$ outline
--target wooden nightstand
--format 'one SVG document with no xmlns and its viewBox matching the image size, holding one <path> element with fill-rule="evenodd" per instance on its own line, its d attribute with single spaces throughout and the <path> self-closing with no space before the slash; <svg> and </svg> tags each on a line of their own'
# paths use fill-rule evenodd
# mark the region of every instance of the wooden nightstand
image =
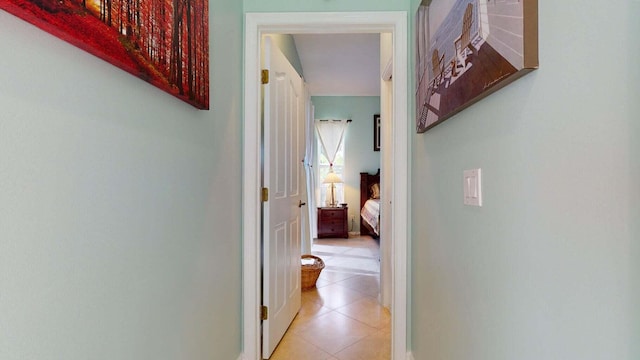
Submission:
<svg viewBox="0 0 640 360">
<path fill-rule="evenodd" d="M 348 207 L 324 207 L 318 208 L 318 238 L 339 237 L 348 238 Z"/>
</svg>

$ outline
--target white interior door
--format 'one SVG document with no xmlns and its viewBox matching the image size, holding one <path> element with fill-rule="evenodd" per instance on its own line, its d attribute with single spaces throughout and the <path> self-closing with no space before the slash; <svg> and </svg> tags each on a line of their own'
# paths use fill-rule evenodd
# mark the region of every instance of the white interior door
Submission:
<svg viewBox="0 0 640 360">
<path fill-rule="evenodd" d="M 270 37 L 264 37 L 264 68 L 269 71 L 269 82 L 264 87 L 264 154 L 263 183 L 269 192 L 268 201 L 264 202 L 263 214 L 264 218 L 263 291 L 263 304 L 268 310 L 268 319 L 263 321 L 263 358 L 268 360 L 300 308 L 301 294 L 300 274 L 301 270 L 301 205 L 303 201 L 305 184 L 303 168 L 304 148 L 304 94 L 302 90 L 302 80 L 277 46 L 273 46 Z"/>
</svg>

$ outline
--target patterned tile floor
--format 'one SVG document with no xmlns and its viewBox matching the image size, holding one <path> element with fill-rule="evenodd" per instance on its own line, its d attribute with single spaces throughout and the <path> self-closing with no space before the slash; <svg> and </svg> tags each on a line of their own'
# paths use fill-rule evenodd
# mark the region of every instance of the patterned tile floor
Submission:
<svg viewBox="0 0 640 360">
<path fill-rule="evenodd" d="M 325 261 L 325 267 L 317 282 L 315 289 L 303 291 L 301 309 L 272 356 L 270 360 L 386 360 L 390 359 L 391 347 L 390 315 L 388 310 L 379 305 L 377 298 L 379 293 L 379 246 L 376 240 L 365 236 L 346 239 L 320 239 L 315 241 L 311 252 Z"/>
</svg>

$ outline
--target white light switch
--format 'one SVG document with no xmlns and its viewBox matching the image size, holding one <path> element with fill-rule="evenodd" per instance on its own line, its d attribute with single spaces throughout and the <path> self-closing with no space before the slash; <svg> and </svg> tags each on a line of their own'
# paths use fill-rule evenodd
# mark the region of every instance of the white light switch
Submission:
<svg viewBox="0 0 640 360">
<path fill-rule="evenodd" d="M 463 174 L 464 178 L 464 184 L 463 182 L 464 192 L 464 205 L 477 206 L 482 206 L 482 200 L 481 177 L 481 169 L 473 169 L 471 170 L 465 170 Z"/>
</svg>

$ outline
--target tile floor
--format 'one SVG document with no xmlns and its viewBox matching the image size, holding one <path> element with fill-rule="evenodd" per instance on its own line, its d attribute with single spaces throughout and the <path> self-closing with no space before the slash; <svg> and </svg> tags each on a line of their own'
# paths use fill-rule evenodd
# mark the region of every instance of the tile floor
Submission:
<svg viewBox="0 0 640 360">
<path fill-rule="evenodd" d="M 390 359 L 391 347 L 390 315 L 387 309 L 380 306 L 377 300 L 379 289 L 379 247 L 377 241 L 366 236 L 347 239 L 321 239 L 314 242 L 312 249 L 313 254 L 322 258 L 325 263 L 325 268 L 321 273 L 315 289 L 303 291 L 301 309 L 272 356 L 270 360 L 385 360 Z"/>
</svg>

